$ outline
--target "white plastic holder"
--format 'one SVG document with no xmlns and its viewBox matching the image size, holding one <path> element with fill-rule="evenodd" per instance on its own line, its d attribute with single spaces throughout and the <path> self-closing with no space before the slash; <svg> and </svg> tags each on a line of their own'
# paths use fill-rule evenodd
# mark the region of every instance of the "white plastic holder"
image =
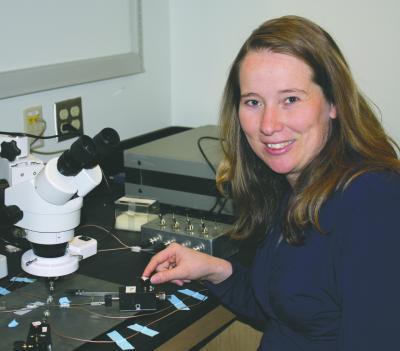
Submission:
<svg viewBox="0 0 400 351">
<path fill-rule="evenodd" d="M 46 258 L 38 256 L 33 253 L 33 250 L 29 250 L 22 255 L 21 264 L 22 269 L 26 272 L 32 275 L 44 277 L 55 277 L 64 276 L 70 274 L 74 272 L 78 269 L 79 265 L 79 258 L 68 253 L 63 256 L 54 258 Z"/>
<path fill-rule="evenodd" d="M 75 236 L 69 243 L 68 248 L 68 252 L 73 255 L 78 255 L 81 259 L 85 259 L 96 254 L 97 252 L 97 240 L 94 239 L 83 235 L 78 235 L 80 236 Z"/>
</svg>

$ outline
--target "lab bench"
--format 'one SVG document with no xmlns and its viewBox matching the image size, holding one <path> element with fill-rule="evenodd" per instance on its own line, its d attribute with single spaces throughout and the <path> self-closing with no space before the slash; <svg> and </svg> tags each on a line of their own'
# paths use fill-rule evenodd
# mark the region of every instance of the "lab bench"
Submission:
<svg viewBox="0 0 400 351">
<path fill-rule="evenodd" d="M 83 339 L 84 330 L 89 328 L 96 318 L 94 313 L 84 313 L 76 316 L 72 322 L 65 317 L 73 311 L 66 308 L 51 314 L 50 323 L 54 322 L 54 331 L 52 337 L 54 350 L 119 350 L 118 346 L 109 343 L 110 339 L 106 335 L 109 331 L 115 330 L 125 337 L 136 334 L 126 327 L 135 323 L 150 327 L 160 333 L 156 336 L 150 337 L 141 333 L 129 338 L 129 342 L 138 350 L 184 350 L 199 349 L 210 338 L 217 334 L 232 322 L 235 318 L 234 314 L 222 307 L 215 298 L 209 295 L 206 301 L 202 302 L 192 298 L 187 298 L 183 301 L 191 310 L 178 310 L 167 301 L 162 302 L 159 311 L 141 316 L 139 312 L 132 317 L 123 320 L 93 336 L 93 341 L 108 341 L 108 343 L 100 343 L 75 341 L 71 338 Z M 142 272 L 151 257 L 149 253 L 142 252 L 138 253 L 127 250 L 103 251 L 80 262 L 78 271 L 55 282 L 56 292 L 62 295 L 65 284 L 73 284 L 79 276 L 78 283 L 93 280 L 92 286 L 101 291 L 105 288 L 96 282 L 105 282 L 113 287 L 133 285 Z M 98 240 L 98 250 L 117 248 L 122 246 L 109 232 L 112 232 L 123 242 L 129 245 L 138 245 L 140 241 L 140 234 L 136 232 L 122 231 L 114 231 L 113 226 L 114 210 L 113 206 L 115 195 L 107 192 L 103 188 L 86 198 L 82 214 L 82 225 L 76 229 L 76 235 L 86 235 Z M 0 328 L 0 334 L 7 335 L 9 343 L 14 332 L 15 337 L 14 341 L 24 339 L 28 333 L 27 322 L 30 323 L 35 316 L 30 313 L 18 316 L 3 313 L 2 324 Z M 9 275 L 0 281 L 0 286 L 5 287 L 10 285 L 9 278 L 21 272 L 19 260 L 20 253 L 7 254 L 9 269 Z M 34 293 L 42 289 L 45 284 L 45 278 L 31 277 L 37 279 L 36 285 L 22 294 L 27 303 L 35 301 Z M 182 299 L 177 290 L 181 288 L 173 284 L 165 284 L 157 287 L 168 295 L 175 294 Z M 198 281 L 184 286 L 208 296 L 207 290 Z M 29 289 L 29 284 L 15 284 L 10 288 L 11 294 L 15 294 L 21 289 Z M 21 324 L 13 329 L 9 328 L 5 322 L 14 318 Z M 0 345 L 2 349 L 11 349 L 12 344 L 2 345 L 6 339 L 1 337 Z M 72 331 L 71 324 L 80 325 Z M 81 288 L 75 285 L 67 288 Z M 0 301 L 4 299 L 8 296 L 1 296 Z M 24 277 L 29 276 L 23 272 Z"/>
</svg>

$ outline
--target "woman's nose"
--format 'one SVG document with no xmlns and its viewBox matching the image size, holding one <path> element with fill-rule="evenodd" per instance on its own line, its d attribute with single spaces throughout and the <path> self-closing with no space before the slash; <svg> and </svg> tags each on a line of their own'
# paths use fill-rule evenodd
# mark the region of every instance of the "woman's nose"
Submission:
<svg viewBox="0 0 400 351">
<path fill-rule="evenodd" d="M 271 135 L 275 133 L 276 132 L 281 131 L 283 127 L 283 123 L 282 123 L 280 114 L 277 108 L 271 106 L 265 108 L 261 121 L 261 125 L 260 128 L 262 133 L 266 135 Z"/>
</svg>

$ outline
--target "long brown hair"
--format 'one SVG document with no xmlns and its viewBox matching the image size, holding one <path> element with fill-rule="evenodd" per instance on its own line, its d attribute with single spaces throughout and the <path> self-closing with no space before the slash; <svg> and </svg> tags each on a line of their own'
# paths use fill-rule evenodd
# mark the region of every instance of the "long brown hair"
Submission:
<svg viewBox="0 0 400 351">
<path fill-rule="evenodd" d="M 222 145 L 225 155 L 217 173 L 217 184 L 221 190 L 228 188 L 236 206 L 238 217 L 232 232 L 233 236 L 239 238 L 249 237 L 256 234 L 263 235 L 271 224 L 271 220 L 277 213 L 279 204 L 283 195 L 289 189 L 285 176 L 274 173 L 254 154 L 247 141 L 240 126 L 238 114 L 240 97 L 239 71 L 241 63 L 248 52 L 262 50 L 291 55 L 303 61 L 312 69 L 314 82 L 320 86 L 328 102 L 335 105 L 338 117 L 332 120 L 328 140 L 320 153 L 303 171 L 292 190 L 283 221 L 283 236 L 288 243 L 299 244 L 302 240 L 301 232 L 311 224 L 322 232 L 318 217 L 320 208 L 332 192 L 342 189 L 357 176 L 369 171 L 386 169 L 400 172 L 400 163 L 396 154 L 397 145 L 384 131 L 374 111 L 355 83 L 346 60 L 331 36 L 319 26 L 307 19 L 296 16 L 285 16 L 265 22 L 253 32 L 241 48 L 232 65 L 225 88 L 221 107 L 220 120 Z"/>
</svg>

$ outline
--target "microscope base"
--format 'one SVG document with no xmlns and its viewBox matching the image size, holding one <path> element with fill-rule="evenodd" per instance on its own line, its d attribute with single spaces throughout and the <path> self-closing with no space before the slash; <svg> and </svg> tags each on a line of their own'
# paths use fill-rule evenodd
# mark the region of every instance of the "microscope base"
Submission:
<svg viewBox="0 0 400 351">
<path fill-rule="evenodd" d="M 72 273 L 77 270 L 79 265 L 79 261 L 77 256 L 72 256 L 68 253 L 63 256 L 54 258 L 48 258 L 40 257 L 34 254 L 33 250 L 29 250 L 22 255 L 21 264 L 22 269 L 26 272 L 33 275 L 37 276 L 46 277 L 57 277 L 67 275 Z"/>
</svg>

